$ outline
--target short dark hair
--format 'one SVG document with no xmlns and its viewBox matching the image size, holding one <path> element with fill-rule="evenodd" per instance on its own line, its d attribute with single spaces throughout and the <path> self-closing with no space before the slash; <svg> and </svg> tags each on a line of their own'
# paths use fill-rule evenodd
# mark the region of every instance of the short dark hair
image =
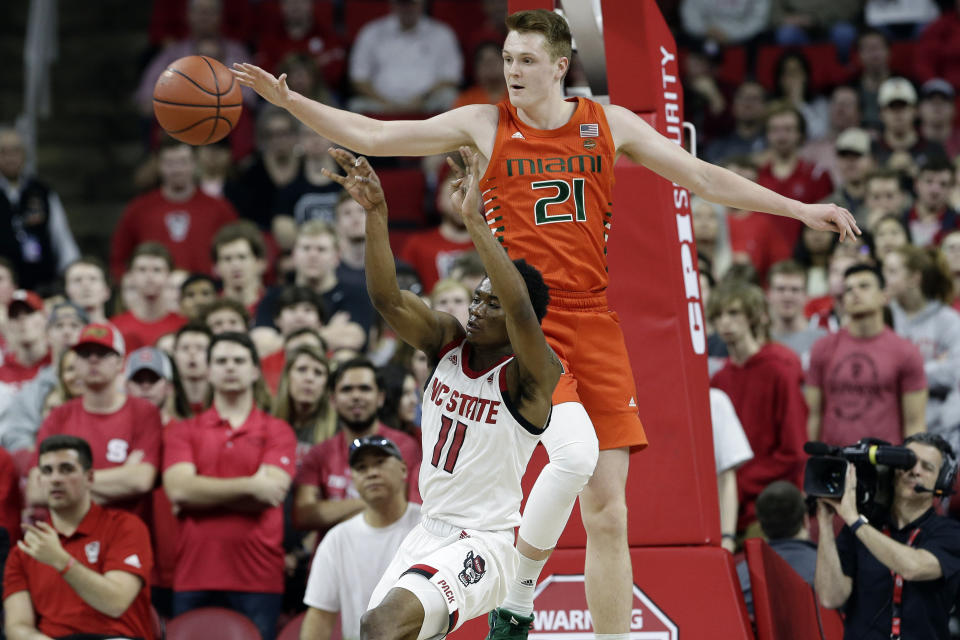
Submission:
<svg viewBox="0 0 960 640">
<path fill-rule="evenodd" d="M 46 437 L 40 444 L 38 451 L 38 462 L 40 456 L 46 453 L 63 450 L 73 450 L 77 452 L 80 464 L 85 471 L 91 470 L 93 463 L 92 451 L 88 442 L 85 440 L 76 436 L 61 434 Z"/>
<path fill-rule="evenodd" d="M 132 268 L 134 263 L 137 258 L 145 256 L 153 257 L 163 259 L 171 272 L 175 266 L 171 253 L 167 247 L 157 242 L 145 242 L 136 246 L 128 262 L 128 268 Z"/>
<path fill-rule="evenodd" d="M 347 371 L 354 369 L 367 369 L 372 372 L 378 390 L 381 390 L 381 384 L 378 371 L 374 364 L 368 359 L 364 357 L 355 357 L 338 365 L 333 373 L 331 380 L 331 389 L 335 389 Z"/>
<path fill-rule="evenodd" d="M 772 102 L 768 109 L 764 121 L 764 132 L 768 127 L 770 121 L 775 117 L 787 114 L 791 114 L 795 117 L 800 135 L 801 143 L 805 141 L 807 137 L 807 125 L 806 120 L 802 112 L 795 106 L 791 103 L 783 101 Z"/>
<path fill-rule="evenodd" d="M 218 344 L 222 342 L 229 342 L 241 345 L 247 349 L 255 366 L 260 369 L 260 359 L 255 346 L 251 338 L 246 333 L 232 332 L 224 332 L 219 334 L 212 336 L 207 352 L 208 361 L 211 361 L 212 349 Z"/>
<path fill-rule="evenodd" d="M 174 335 L 174 349 L 178 343 L 180 339 L 184 334 L 191 333 L 199 333 L 207 336 L 212 342 L 213 335 L 208 326 L 196 320 L 194 320 L 186 323 L 177 330 Z"/>
<path fill-rule="evenodd" d="M 221 227 L 212 240 L 211 249 L 211 259 L 215 264 L 219 258 L 219 251 L 222 246 L 240 240 L 245 240 L 256 258 L 261 260 L 265 258 L 267 253 L 266 242 L 262 233 L 256 225 L 247 220 L 241 220 Z"/>
<path fill-rule="evenodd" d="M 318 340 L 322 350 L 326 353 L 329 349 L 327 342 L 316 329 L 309 327 L 302 327 L 295 330 L 285 337 L 283 339 L 283 344 L 286 345 L 295 338 L 308 334 L 314 337 Z"/>
<path fill-rule="evenodd" d="M 217 287 L 215 279 L 205 273 L 190 273 L 180 286 L 181 297 L 187 289 L 187 288 L 198 282 L 208 282 L 216 292 Z"/>
<path fill-rule="evenodd" d="M 922 161 L 918 163 L 917 174 L 918 178 L 922 173 L 929 172 L 936 173 L 949 172 L 951 177 L 951 182 L 953 182 L 955 169 L 954 165 L 946 155 L 942 153 L 933 153 L 925 157 Z"/>
<path fill-rule="evenodd" d="M 16 288 L 18 281 L 18 276 L 15 268 L 12 262 L 7 258 L 3 256 L 0 256 L 0 268 L 6 269 L 9 272 L 14 285 Z"/>
<path fill-rule="evenodd" d="M 545 48 L 553 61 L 565 56 L 569 60 L 572 56 L 572 36 L 566 20 L 555 12 L 542 9 L 536 9 L 515 12 L 506 18 L 505 23 L 508 30 L 520 33 L 539 33 L 545 37 Z"/>
<path fill-rule="evenodd" d="M 881 289 L 885 288 L 885 281 L 883 276 L 881 270 L 867 263 L 856 263 L 847 268 L 844 273 L 843 278 L 845 280 L 851 276 L 861 272 L 868 272 L 874 275 L 877 279 Z"/>
<path fill-rule="evenodd" d="M 245 306 L 240 302 L 232 298 L 224 297 L 220 297 L 211 302 L 202 309 L 200 316 L 205 324 L 209 316 L 218 311 L 223 310 L 228 310 L 233 311 L 241 316 L 245 325 L 249 325 L 250 317 L 249 313 Z"/>
<path fill-rule="evenodd" d="M 546 316 L 551 298 L 549 288 L 546 284 L 542 274 L 537 268 L 529 264 L 523 259 L 516 259 L 513 263 L 523 279 L 538 322 L 542 322 L 543 318 Z"/>
<path fill-rule="evenodd" d="M 300 285 L 288 285 L 281 290 L 274 303 L 273 316 L 276 320 L 285 308 L 302 303 L 306 303 L 315 307 L 319 316 L 321 324 L 325 323 L 327 319 L 327 312 L 323 297 L 312 288 Z"/>
<path fill-rule="evenodd" d="M 790 482 L 782 481 L 775 481 L 767 486 L 760 494 L 756 501 L 756 514 L 761 527 L 768 539 L 772 540 L 789 539 L 798 533 L 803 525 L 803 518 L 806 512 L 805 504 L 803 496 L 799 489 Z"/>
</svg>

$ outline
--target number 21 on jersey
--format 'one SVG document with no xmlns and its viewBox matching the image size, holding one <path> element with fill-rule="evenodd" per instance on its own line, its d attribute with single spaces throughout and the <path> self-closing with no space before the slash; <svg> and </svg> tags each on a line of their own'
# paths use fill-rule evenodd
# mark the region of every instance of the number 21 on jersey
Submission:
<svg viewBox="0 0 960 640">
<path fill-rule="evenodd" d="M 564 180 L 551 180 L 532 182 L 530 187 L 535 190 L 544 189 L 556 189 L 556 194 L 539 198 L 534 205 L 536 224 L 540 225 L 570 221 L 586 222 L 586 215 L 584 199 L 585 178 L 574 178 L 570 181 Z M 572 192 L 574 202 L 575 212 L 556 213 L 552 214 L 548 213 L 548 206 L 557 205 L 567 202 L 570 198 Z"/>
<path fill-rule="evenodd" d="M 452 440 L 443 463 L 442 469 L 448 473 L 452 473 L 464 441 L 467 425 L 458 421 L 454 430 Z M 453 420 L 444 414 L 441 418 L 441 428 L 438 435 L 438 439 L 433 449 L 431 461 L 431 465 L 435 467 L 439 467 L 442 452 L 450 435 L 451 428 L 453 427 Z"/>
</svg>

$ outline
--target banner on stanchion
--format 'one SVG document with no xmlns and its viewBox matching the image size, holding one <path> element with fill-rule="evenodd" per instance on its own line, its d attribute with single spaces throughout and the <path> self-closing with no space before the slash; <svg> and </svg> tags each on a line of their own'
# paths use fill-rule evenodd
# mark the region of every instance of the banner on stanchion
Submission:
<svg viewBox="0 0 960 640">
<path fill-rule="evenodd" d="M 534 621 L 528 640 L 595 640 L 591 616 L 586 601 L 583 575 L 549 575 L 536 589 L 534 603 Z M 630 635 L 630 640 L 679 640 L 678 626 L 634 583 Z"/>
</svg>

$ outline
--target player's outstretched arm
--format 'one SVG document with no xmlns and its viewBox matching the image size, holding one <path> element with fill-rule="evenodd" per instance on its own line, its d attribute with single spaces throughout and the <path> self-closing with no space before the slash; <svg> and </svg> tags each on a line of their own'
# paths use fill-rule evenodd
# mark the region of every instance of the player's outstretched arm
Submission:
<svg viewBox="0 0 960 640">
<path fill-rule="evenodd" d="M 769 213 L 797 219 L 813 229 L 834 231 L 840 234 L 842 242 L 848 235 L 852 241 L 860 232 L 854 218 L 849 211 L 834 204 L 806 204 L 780 195 L 740 176 L 733 172 L 693 157 L 678 145 L 664 137 L 637 115 L 622 107 L 611 105 L 604 109 L 619 150 L 637 162 L 709 201 L 739 209 Z"/>
<path fill-rule="evenodd" d="M 367 211 L 365 261 L 367 289 L 373 305 L 406 343 L 431 355 L 437 353 L 444 345 L 464 334 L 464 330 L 452 315 L 431 310 L 417 295 L 399 288 L 394 260 L 389 241 L 386 202 L 379 180 L 366 158 L 357 157 L 343 149 L 331 149 L 330 153 L 347 175 L 339 175 L 323 169 L 325 175 L 344 187 L 357 202 Z"/>
<path fill-rule="evenodd" d="M 461 147 L 460 152 L 466 166 L 466 173 L 457 181 L 451 197 L 453 205 L 460 212 L 490 279 L 493 291 L 505 313 L 507 332 L 519 366 L 521 378 L 524 382 L 524 393 L 535 391 L 539 399 L 546 398 L 549 411 L 549 400 L 562 372 L 562 367 L 556 355 L 548 345 L 530 299 L 526 284 L 513 262 L 491 232 L 480 204 L 481 196 L 479 189 L 479 154 L 466 147 Z M 545 414 L 543 420 L 531 421 L 540 425 L 547 419 Z"/>
<path fill-rule="evenodd" d="M 285 109 L 319 134 L 338 144 L 364 155 L 385 156 L 420 156 L 437 154 L 453 150 L 462 145 L 472 145 L 485 134 L 492 139 L 498 116 L 497 106 L 489 105 L 470 105 L 423 120 L 395 121 L 382 121 L 319 103 L 288 88 L 285 73 L 278 78 L 257 66 L 246 63 L 235 63 L 231 70 L 241 85 L 251 88 L 270 103 Z"/>
</svg>

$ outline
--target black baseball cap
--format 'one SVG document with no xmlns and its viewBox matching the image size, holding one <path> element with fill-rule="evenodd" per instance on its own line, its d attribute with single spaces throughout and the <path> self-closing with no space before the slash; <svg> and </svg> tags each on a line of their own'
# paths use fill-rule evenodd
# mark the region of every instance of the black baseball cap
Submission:
<svg viewBox="0 0 960 640">
<path fill-rule="evenodd" d="M 376 449 L 396 458 L 403 462 L 403 456 L 394 442 L 381 436 L 373 435 L 354 439 L 349 448 L 348 461 L 351 468 L 355 464 L 359 456 L 364 450 L 371 449 Z"/>
</svg>

